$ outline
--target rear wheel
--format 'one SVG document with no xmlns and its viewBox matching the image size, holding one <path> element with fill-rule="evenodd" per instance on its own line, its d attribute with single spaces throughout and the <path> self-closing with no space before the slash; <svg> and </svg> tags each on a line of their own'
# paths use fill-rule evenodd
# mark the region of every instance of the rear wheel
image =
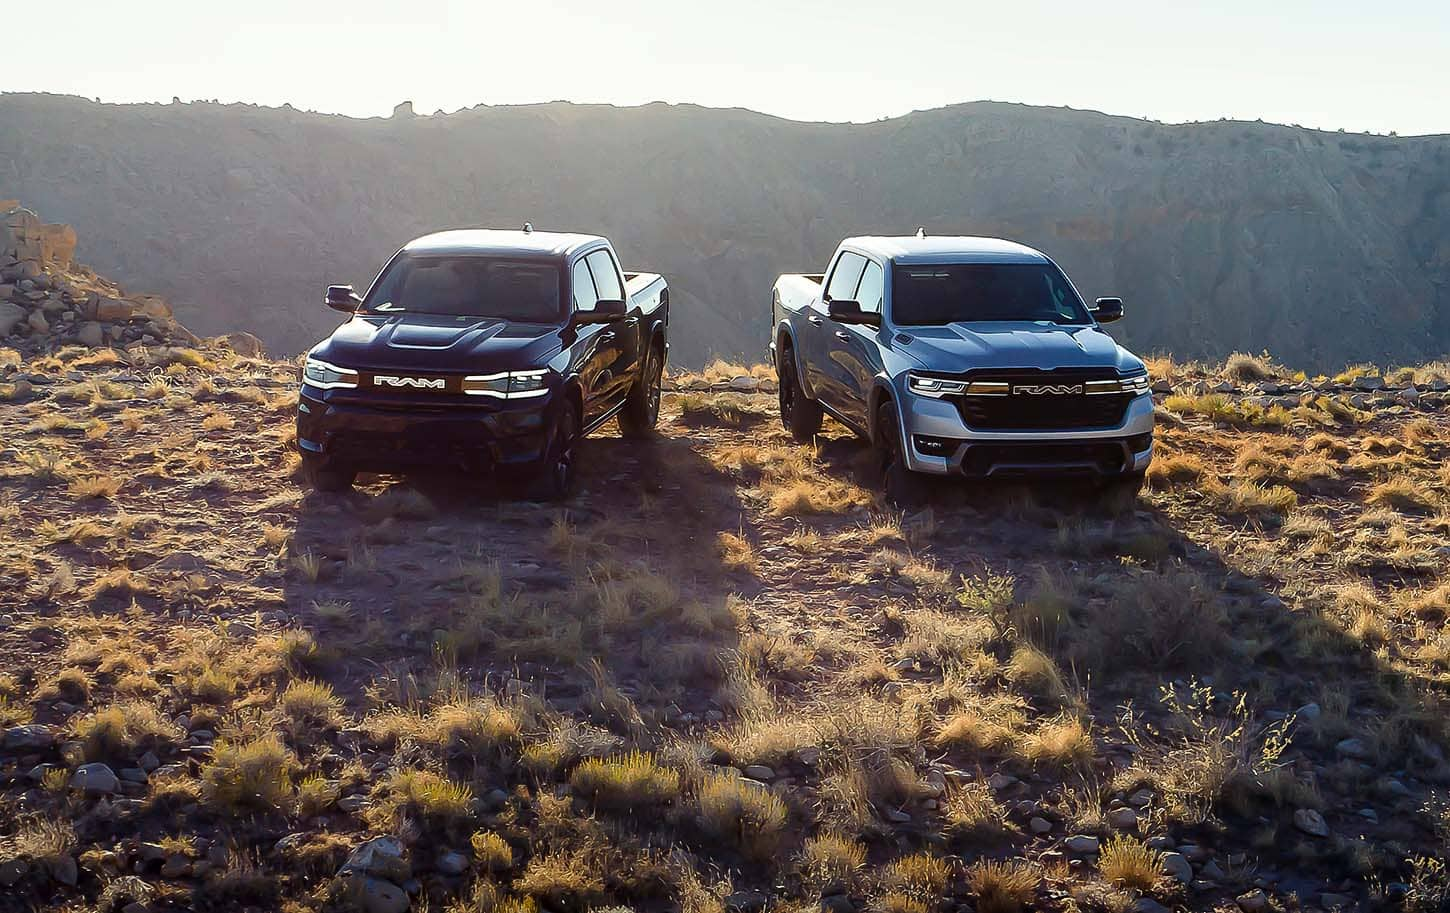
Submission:
<svg viewBox="0 0 1450 913">
<path fill-rule="evenodd" d="M 660 347 L 652 345 L 648 352 L 640 375 L 628 394 L 625 405 L 617 417 L 624 436 L 637 438 L 651 435 L 656 425 L 659 411 L 664 358 Z"/>
<path fill-rule="evenodd" d="M 575 459 L 579 438 L 579 416 L 577 407 L 572 401 L 565 399 L 557 411 L 550 429 L 549 441 L 543 462 L 539 469 L 532 488 L 533 497 L 537 500 L 563 500 L 572 492 L 575 478 Z"/>
<path fill-rule="evenodd" d="M 799 383 L 793 353 L 787 346 L 780 351 L 778 368 L 779 409 L 784 427 L 797 442 L 810 442 L 820 430 L 823 418 L 822 409 L 818 403 L 807 396 Z"/>
<path fill-rule="evenodd" d="M 913 508 L 921 506 L 927 499 L 926 485 L 921 476 L 908 468 L 902 455 L 900 427 L 894 403 L 888 398 L 878 406 L 875 426 L 876 436 L 874 444 L 880 468 L 883 490 L 887 500 L 898 507 Z"/>
<path fill-rule="evenodd" d="M 316 490 L 326 492 L 339 492 L 349 490 L 355 482 L 357 470 L 337 464 L 323 457 L 311 454 L 304 454 L 303 459 L 304 476 L 310 486 Z"/>
</svg>

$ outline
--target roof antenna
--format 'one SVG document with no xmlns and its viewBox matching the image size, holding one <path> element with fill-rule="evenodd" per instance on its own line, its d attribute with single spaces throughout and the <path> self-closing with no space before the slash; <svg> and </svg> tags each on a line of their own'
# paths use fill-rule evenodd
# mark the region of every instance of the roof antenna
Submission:
<svg viewBox="0 0 1450 913">
<path fill-rule="evenodd" d="M 526 221 L 523 225 L 522 230 L 525 233 L 532 233 L 534 229 L 531 222 Z"/>
<path fill-rule="evenodd" d="M 915 233 L 915 237 L 924 239 L 926 236 L 926 231 L 924 226 L 918 226 Z"/>
</svg>

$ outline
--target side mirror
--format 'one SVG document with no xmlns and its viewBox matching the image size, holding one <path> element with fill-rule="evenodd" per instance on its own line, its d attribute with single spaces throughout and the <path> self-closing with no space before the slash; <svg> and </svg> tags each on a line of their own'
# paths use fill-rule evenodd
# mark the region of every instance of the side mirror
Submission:
<svg viewBox="0 0 1450 913">
<path fill-rule="evenodd" d="M 355 293 L 352 285 L 332 285 L 328 287 L 325 302 L 328 307 L 341 312 L 354 313 L 361 304 L 361 299 Z"/>
<path fill-rule="evenodd" d="M 842 299 L 830 299 L 827 304 L 827 312 L 830 319 L 838 323 L 844 324 L 865 325 L 877 328 L 881 327 L 881 314 L 874 312 L 866 312 L 862 310 L 859 303 L 855 301 Z"/>
<path fill-rule="evenodd" d="M 615 322 L 624 319 L 627 314 L 627 303 L 622 299 L 599 299 L 592 310 L 574 312 L 572 323 L 577 325 Z"/>
<path fill-rule="evenodd" d="M 1097 298 L 1095 304 L 1091 311 L 1093 317 L 1100 323 L 1114 322 L 1122 318 L 1124 314 L 1123 299 L 1114 297 Z"/>
</svg>

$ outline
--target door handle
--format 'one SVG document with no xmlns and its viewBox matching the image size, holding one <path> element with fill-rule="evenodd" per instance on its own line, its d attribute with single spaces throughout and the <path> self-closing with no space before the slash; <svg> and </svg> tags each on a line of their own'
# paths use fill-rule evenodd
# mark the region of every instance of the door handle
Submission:
<svg viewBox="0 0 1450 913">
<path fill-rule="evenodd" d="M 812 315 L 807 318 L 809 322 L 814 325 L 819 326 L 823 323 L 823 319 L 820 316 Z"/>
<path fill-rule="evenodd" d="M 849 333 L 843 330 L 839 330 L 835 332 L 836 338 L 843 341 L 847 341 L 851 338 Z"/>
</svg>

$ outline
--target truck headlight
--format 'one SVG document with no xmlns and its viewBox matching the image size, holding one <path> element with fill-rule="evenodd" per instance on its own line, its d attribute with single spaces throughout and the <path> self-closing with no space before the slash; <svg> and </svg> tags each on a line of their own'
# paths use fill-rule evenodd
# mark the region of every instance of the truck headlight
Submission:
<svg viewBox="0 0 1450 913">
<path fill-rule="evenodd" d="M 1142 395 L 1151 392 L 1151 383 L 1147 374 L 1133 376 L 1120 378 L 1121 390 L 1134 396 Z"/>
<path fill-rule="evenodd" d="M 312 357 L 306 357 L 303 369 L 303 379 L 306 384 L 325 390 L 330 389 L 352 389 L 357 387 L 359 378 L 358 372 L 336 366 Z"/>
<path fill-rule="evenodd" d="M 908 387 L 911 392 L 918 395 L 936 398 L 965 393 L 967 386 L 966 382 L 908 373 Z"/>
<path fill-rule="evenodd" d="M 473 375 L 465 377 L 462 384 L 463 391 L 471 395 L 488 396 L 504 399 L 518 399 L 542 396 L 548 393 L 547 369 L 525 371 L 507 372 L 485 375 Z"/>
</svg>

